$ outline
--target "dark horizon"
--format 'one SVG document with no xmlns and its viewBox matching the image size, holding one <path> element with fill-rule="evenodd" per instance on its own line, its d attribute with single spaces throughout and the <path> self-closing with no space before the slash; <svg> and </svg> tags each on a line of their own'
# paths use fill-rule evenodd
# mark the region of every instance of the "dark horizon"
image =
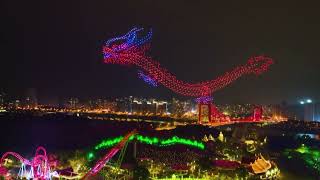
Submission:
<svg viewBox="0 0 320 180">
<path fill-rule="evenodd" d="M 152 27 L 154 32 L 151 44 L 151 56 L 180 79 L 190 82 L 195 82 L 212 79 L 246 62 L 250 56 L 264 54 L 271 57 L 275 60 L 275 64 L 271 66 L 269 71 L 260 76 L 248 75 L 241 78 L 227 87 L 213 94 L 214 102 L 218 104 L 239 102 L 246 103 L 271 104 L 279 104 L 283 101 L 295 104 L 302 98 L 311 98 L 316 101 L 320 101 L 319 69 L 320 65 L 317 54 L 320 28 L 318 6 L 301 2 L 283 1 L 274 4 L 270 2 L 235 2 L 231 4 L 222 2 L 216 2 L 190 3 L 182 1 L 166 1 L 156 2 L 140 1 L 114 2 L 102 1 L 91 3 L 84 1 L 51 2 L 39 1 L 28 2 L 24 1 L 16 2 L 5 0 L 2 12 L 5 18 L 3 51 L 2 56 L 3 69 L 0 73 L 2 80 L 1 86 L 6 88 L 8 93 L 21 95 L 25 93 L 22 87 L 37 87 L 38 98 L 75 97 L 83 98 L 98 97 L 121 97 L 131 95 L 135 96 L 165 98 L 175 97 L 184 98 L 161 86 L 154 88 L 149 86 L 137 77 L 137 69 L 118 65 L 103 64 L 101 50 L 104 41 L 111 38 L 124 34 L 134 26 L 138 26 L 147 28 Z"/>
<path fill-rule="evenodd" d="M 138 94 L 134 95 L 133 94 L 125 95 L 117 95 L 113 96 L 109 95 L 103 95 L 103 92 L 92 94 L 88 94 L 85 96 L 81 96 L 81 93 L 73 91 L 66 93 L 65 90 L 60 89 L 52 89 L 49 91 L 43 88 L 21 88 L 17 89 L 5 88 L 0 89 L 0 93 L 5 93 L 6 99 L 12 101 L 16 100 L 20 100 L 24 101 L 26 97 L 35 96 L 38 103 L 42 105 L 58 105 L 72 98 L 78 98 L 81 103 L 85 103 L 89 100 L 94 100 L 101 99 L 110 100 L 112 101 L 118 98 L 125 98 L 131 96 L 138 98 L 155 98 L 159 100 L 170 100 L 173 98 L 180 100 L 190 100 L 195 102 L 195 98 L 176 95 L 168 96 L 160 96 L 142 95 Z M 226 104 L 249 104 L 272 105 L 300 105 L 300 100 L 311 99 L 310 97 L 303 97 L 297 101 L 293 101 L 279 100 L 278 102 L 270 103 L 266 103 L 262 102 L 258 103 L 245 101 L 238 101 L 234 100 L 229 102 L 223 101 L 220 102 L 214 99 L 213 100 L 214 103 L 219 105 Z M 313 103 L 319 103 L 318 100 L 313 99 Z M 32 89 L 32 95 L 30 95 L 30 89 Z"/>
</svg>

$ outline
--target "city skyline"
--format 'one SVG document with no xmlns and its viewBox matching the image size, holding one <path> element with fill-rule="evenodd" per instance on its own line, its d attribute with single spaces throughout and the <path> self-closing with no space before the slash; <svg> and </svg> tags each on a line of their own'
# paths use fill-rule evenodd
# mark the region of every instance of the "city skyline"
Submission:
<svg viewBox="0 0 320 180">
<path fill-rule="evenodd" d="M 170 0 L 152 1 L 148 0 L 102 1 L 71 0 L 63 1 L 21 1 L 3 0 L 1 14 L 4 20 L 1 27 L 3 38 L 1 45 L 0 98 L 0 179 L 31 179 L 52 180 L 57 179 L 172 180 L 184 179 L 188 180 L 255 179 L 265 180 L 269 179 L 298 180 L 320 178 L 320 65 L 317 52 L 320 38 L 319 3 L 286 0 L 278 1 L 200 1 Z"/>
<path fill-rule="evenodd" d="M 103 92 L 91 94 L 81 95 L 80 91 L 76 91 L 72 90 L 68 93 L 64 92 L 63 93 L 59 92 L 58 88 L 47 92 L 45 88 L 18 88 L 20 89 L 12 88 L 0 88 L 0 93 L 4 93 L 7 99 L 14 100 L 25 100 L 25 98 L 30 98 L 29 91 L 30 93 L 30 89 L 33 89 L 38 102 L 41 104 L 59 104 L 59 102 L 73 98 L 77 98 L 81 100 L 107 99 L 112 100 L 112 99 L 129 97 L 131 96 L 139 98 L 153 98 L 163 100 L 169 100 L 173 98 L 184 100 L 188 100 L 195 101 L 195 98 L 176 95 L 173 92 L 171 95 L 163 96 L 158 96 L 156 95 L 152 96 L 153 93 L 147 95 L 139 94 L 139 93 L 135 95 L 131 94 L 125 95 L 116 95 L 104 94 Z M 224 97 L 216 98 L 213 95 L 213 101 L 217 104 L 257 104 L 266 105 L 277 104 L 282 105 L 280 104 L 291 105 L 301 105 L 301 100 L 308 99 L 312 99 L 313 103 L 318 103 L 320 100 L 316 98 L 308 96 L 298 96 L 291 100 L 280 99 L 276 102 L 272 102 L 266 101 L 268 102 L 247 101 L 243 101 L 236 98 L 228 100 L 230 101 L 219 100 Z M 61 92 L 65 90 L 60 89 Z"/>
<path fill-rule="evenodd" d="M 54 93 L 50 93 L 44 90 L 44 88 L 21 88 L 17 89 L 13 88 L 0 88 L 0 93 L 4 93 L 6 99 L 11 101 L 16 100 L 26 100 L 26 98 L 30 98 L 30 89 L 34 90 L 33 95 L 39 103 L 44 105 L 46 104 L 57 105 L 63 101 L 67 100 L 71 98 L 76 98 L 82 101 L 94 100 L 101 99 L 110 100 L 114 100 L 118 98 L 125 98 L 131 96 L 137 98 L 153 99 L 166 100 L 170 100 L 174 98 L 180 100 L 196 102 L 195 98 L 176 95 L 166 96 L 154 96 L 148 95 L 150 96 L 143 95 L 137 94 L 139 95 L 116 95 L 116 96 L 100 94 L 87 94 L 84 96 L 80 96 L 82 95 L 78 93 L 70 94 L 61 94 L 57 93 L 57 89 L 55 89 L 56 94 Z M 236 100 L 224 101 L 220 102 L 216 100 L 213 95 L 213 101 L 217 104 L 246 104 L 275 105 L 304 105 L 300 102 L 307 99 L 311 100 L 312 99 L 312 103 L 316 103 L 320 102 L 318 99 L 314 98 L 310 98 L 310 96 L 298 96 L 294 99 L 290 101 L 287 101 L 283 99 L 280 99 L 276 102 L 260 102 L 240 101 L 234 98 Z"/>
<path fill-rule="evenodd" d="M 126 32 L 137 23 L 145 27 L 152 27 L 155 32 L 152 42 L 151 56 L 156 58 L 164 66 L 176 74 L 178 78 L 191 82 L 195 82 L 216 77 L 233 68 L 235 65 L 245 63 L 246 59 L 252 55 L 267 54 L 275 60 L 275 65 L 270 68 L 270 72 L 260 77 L 244 77 L 230 86 L 213 94 L 216 103 L 240 102 L 274 104 L 283 101 L 294 103 L 300 99 L 306 97 L 314 99 L 320 99 L 319 94 L 320 86 L 318 82 L 319 73 L 316 52 L 319 25 L 311 22 L 317 22 L 315 11 L 310 10 L 311 4 L 307 7 L 302 4 L 281 2 L 270 14 L 268 5 L 261 7 L 258 2 L 249 4 L 242 2 L 236 3 L 230 7 L 223 2 L 215 3 L 209 2 L 195 6 L 191 3 L 185 3 L 178 16 L 175 9 L 179 7 L 179 2 L 171 2 L 169 7 L 164 2 L 153 5 L 149 2 L 121 3 L 112 2 L 114 7 L 121 7 L 125 9 L 117 18 L 111 15 L 119 14 L 115 8 L 106 8 L 112 5 L 106 2 L 94 3 L 88 5 L 84 2 L 74 4 L 70 2 L 61 3 L 35 2 L 29 3 L 21 2 L 22 6 L 16 7 L 14 2 L 6 1 L 5 5 L 6 9 L 5 13 L 8 25 L 5 30 L 6 38 L 4 49 L 5 65 L 9 67 L 0 72 L 2 77 L 7 77 L 10 73 L 10 81 L 5 81 L 3 86 L 14 89 L 25 87 L 39 87 L 39 96 L 50 97 L 67 97 L 74 96 L 86 98 L 94 96 L 125 96 L 172 97 L 177 95 L 161 86 L 153 89 L 137 78 L 136 70 L 131 68 L 124 68 L 117 65 L 102 65 L 103 58 L 101 53 L 104 40 Z M 75 16 L 69 13 L 70 8 Z"/>
</svg>

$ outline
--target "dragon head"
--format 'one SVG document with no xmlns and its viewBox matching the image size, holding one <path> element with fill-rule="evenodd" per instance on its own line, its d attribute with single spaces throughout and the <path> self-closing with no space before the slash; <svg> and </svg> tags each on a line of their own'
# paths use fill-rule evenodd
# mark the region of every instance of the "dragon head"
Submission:
<svg viewBox="0 0 320 180">
<path fill-rule="evenodd" d="M 144 28 L 137 28 L 135 27 L 123 36 L 113 38 L 108 40 L 103 47 L 104 62 L 107 63 L 129 64 L 130 64 L 130 60 L 129 56 L 127 56 L 127 58 L 120 57 L 120 55 L 126 55 L 124 54 L 131 55 L 133 54 L 131 53 L 137 53 L 141 52 L 141 46 L 143 45 L 150 40 L 151 40 L 152 34 L 152 30 L 149 31 L 146 35 L 142 37 L 138 37 L 138 33 L 144 30 L 142 29 Z"/>
<path fill-rule="evenodd" d="M 248 59 L 247 66 L 249 68 L 249 72 L 254 73 L 254 74 L 259 75 L 263 73 L 268 70 L 269 66 L 270 66 L 274 63 L 272 58 L 261 55 L 262 56 L 255 56 Z"/>
</svg>

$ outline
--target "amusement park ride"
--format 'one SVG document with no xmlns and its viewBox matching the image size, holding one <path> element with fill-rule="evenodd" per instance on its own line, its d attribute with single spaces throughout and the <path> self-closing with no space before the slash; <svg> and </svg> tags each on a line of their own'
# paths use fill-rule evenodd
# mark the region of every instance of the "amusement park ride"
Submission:
<svg viewBox="0 0 320 180">
<path fill-rule="evenodd" d="M 104 157 L 97 161 L 93 168 L 91 168 L 89 172 L 82 177 L 79 177 L 79 175 L 73 176 L 67 177 L 69 176 L 61 176 L 55 171 L 51 171 L 50 165 L 52 165 L 47 155 L 46 150 L 42 147 L 37 147 L 35 155 L 31 161 L 23 157 L 19 154 L 15 152 L 6 152 L 2 157 L 0 163 L 0 177 L 2 176 L 11 179 L 7 169 L 2 165 L 5 165 L 7 160 L 8 156 L 12 156 L 19 160 L 21 164 L 18 174 L 17 178 L 24 179 L 28 179 L 50 180 L 54 178 L 52 177 L 67 179 L 90 179 L 98 174 L 103 167 L 121 150 L 120 156 L 123 156 L 130 137 L 131 137 L 138 133 L 135 129 L 124 136 L 124 138 L 111 149 Z"/>
<path fill-rule="evenodd" d="M 69 168 L 61 170 L 56 169 L 57 165 L 57 159 L 48 158 L 46 151 L 42 146 L 37 148 L 35 157 L 30 161 L 23 157 L 17 153 L 13 152 L 8 152 L 3 155 L 0 162 L 0 175 L 9 179 L 15 178 L 7 169 L 8 165 L 7 162 L 9 158 L 7 157 L 12 156 L 19 160 L 21 164 L 17 178 L 24 179 L 34 179 L 45 180 L 57 178 L 62 179 L 80 179 L 89 180 L 94 178 L 103 168 L 107 166 L 111 166 L 115 168 L 120 168 L 122 162 L 128 145 L 130 141 L 134 140 L 150 145 L 154 145 L 160 147 L 165 147 L 177 144 L 184 145 L 196 148 L 200 150 L 205 150 L 205 145 L 200 141 L 189 139 L 181 138 L 177 136 L 173 136 L 170 138 L 162 139 L 155 137 L 151 137 L 139 135 L 137 130 L 133 130 L 124 136 L 117 137 L 114 139 L 110 139 L 99 144 L 95 149 L 106 148 L 111 148 L 101 159 L 97 161 L 95 165 L 85 174 L 79 174 L 72 171 L 74 170 Z M 110 160 L 115 158 L 117 153 L 119 153 L 118 157 L 115 161 L 115 163 L 111 163 Z M 60 172 L 68 172 L 66 173 L 62 173 Z"/>
<path fill-rule="evenodd" d="M 150 46 L 148 42 L 151 40 L 152 35 L 152 31 L 147 32 L 145 36 L 140 35 L 143 28 L 134 28 L 125 35 L 108 40 L 103 48 L 104 62 L 125 65 L 134 65 L 141 69 L 138 72 L 138 76 L 151 86 L 158 86 L 159 83 L 179 94 L 197 98 L 194 100 L 198 103 L 199 111 L 199 117 L 198 122 L 202 123 L 206 122 L 211 123 L 223 121 L 230 121 L 231 118 L 221 113 L 212 102 L 212 94 L 216 91 L 221 89 L 233 82 L 242 76 L 248 74 L 252 74 L 259 75 L 268 70 L 269 66 L 273 64 L 273 60 L 269 57 L 263 56 L 257 56 L 249 58 L 246 64 L 239 66 L 215 79 L 192 84 L 179 80 L 166 69 L 160 66 L 158 62 L 147 56 L 146 52 Z M 255 108 L 252 116 L 242 119 L 237 119 L 233 121 L 259 121 L 262 117 L 262 108 L 260 107 Z"/>
<path fill-rule="evenodd" d="M 137 72 L 139 77 L 152 86 L 157 86 L 161 84 L 177 93 L 185 96 L 194 97 L 199 106 L 199 123 L 212 123 L 226 121 L 260 121 L 262 117 L 262 107 L 255 108 L 253 115 L 246 118 L 233 120 L 229 117 L 221 113 L 218 109 L 212 102 L 212 94 L 216 91 L 221 89 L 233 82 L 242 76 L 248 74 L 254 74 L 258 75 L 263 73 L 268 70 L 269 66 L 273 64 L 273 60 L 265 56 L 257 56 L 249 58 L 246 64 L 237 67 L 221 76 L 214 79 L 193 84 L 182 81 L 178 79 L 150 57 L 146 53 L 150 46 L 148 43 L 151 39 L 152 35 L 151 29 L 145 36 L 141 35 L 142 28 L 134 28 L 123 36 L 113 38 L 107 41 L 103 48 L 104 62 L 126 65 L 134 65 L 141 69 Z M 38 147 L 34 158 L 29 160 L 14 152 L 8 152 L 3 155 L 0 162 L 0 177 L 9 174 L 3 164 L 8 156 L 13 156 L 21 162 L 21 166 L 18 174 L 19 178 L 34 179 L 51 179 L 56 173 L 50 171 L 50 164 L 47 156 L 46 151 L 43 147 Z M 127 145 L 131 137 L 137 134 L 136 130 L 130 132 L 102 158 L 94 166 L 82 179 L 89 179 L 97 174 L 110 160 L 117 152 L 121 151 L 120 158 L 123 150 Z"/>
<path fill-rule="evenodd" d="M 29 160 L 14 152 L 6 152 L 2 157 L 0 163 L 0 168 L 3 169 L 2 174 L 0 174 L 0 175 L 4 175 L 8 173 L 7 172 L 2 165 L 6 160 L 7 156 L 12 156 L 16 158 L 21 162 L 21 166 L 18 174 L 19 178 L 34 179 L 51 179 L 52 175 L 50 171 L 50 167 L 46 151 L 43 147 L 38 147 L 35 154 L 34 158 L 31 160 Z"/>
<path fill-rule="evenodd" d="M 102 158 L 98 161 L 95 165 L 83 178 L 84 179 L 88 179 L 88 177 L 91 177 L 97 175 L 97 174 L 106 164 L 113 156 L 125 146 L 126 146 L 128 142 L 130 137 L 138 133 L 136 132 L 138 131 L 134 130 L 129 133 L 115 146 Z"/>
</svg>

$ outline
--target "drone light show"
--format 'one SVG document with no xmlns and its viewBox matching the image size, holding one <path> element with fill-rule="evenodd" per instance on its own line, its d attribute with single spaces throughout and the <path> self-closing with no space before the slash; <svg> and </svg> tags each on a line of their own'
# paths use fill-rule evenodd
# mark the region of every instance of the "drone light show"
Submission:
<svg viewBox="0 0 320 180">
<path fill-rule="evenodd" d="M 138 77 L 148 84 L 154 87 L 157 87 L 158 85 L 156 81 L 151 77 L 147 75 L 143 72 L 139 70 L 138 73 Z"/>
<path fill-rule="evenodd" d="M 258 75 L 268 70 L 269 66 L 273 64 L 273 60 L 269 57 L 263 56 L 256 56 L 249 58 L 246 64 L 237 67 L 221 76 L 220 76 L 215 79 L 192 84 L 179 80 L 165 68 L 161 67 L 159 63 L 145 54 L 149 47 L 148 43 L 151 39 L 152 35 L 152 30 L 148 31 L 145 36 L 141 36 L 142 28 L 134 28 L 126 34 L 122 36 L 110 39 L 105 44 L 103 48 L 104 61 L 105 63 L 124 64 L 136 65 L 140 69 L 145 72 L 139 71 L 139 77 L 149 84 L 155 86 L 156 82 L 161 84 L 175 92 L 184 96 L 199 97 L 204 97 L 211 96 L 213 92 L 223 88 L 239 78 L 243 75 L 248 74 L 254 74 Z"/>
<path fill-rule="evenodd" d="M 196 83 L 190 83 L 180 80 L 166 69 L 161 67 L 160 63 L 154 60 L 146 54 L 150 47 L 149 43 L 152 36 L 152 31 L 151 29 L 143 36 L 143 28 L 137 28 L 135 27 L 126 34 L 125 35 L 113 38 L 107 41 L 103 47 L 104 62 L 109 63 L 125 65 L 135 65 L 139 70 L 137 76 L 151 86 L 155 87 L 161 84 L 180 95 L 186 96 L 195 97 L 195 101 L 199 104 L 199 117 L 198 122 L 201 124 L 205 118 L 210 123 L 212 123 L 212 118 L 219 121 L 225 119 L 220 116 L 213 116 L 216 114 L 221 114 L 212 105 L 212 95 L 214 92 L 223 88 L 230 84 L 244 75 L 251 74 L 259 75 L 267 71 L 273 63 L 273 59 L 263 55 L 250 57 L 245 65 L 240 65 L 220 76 L 214 79 Z M 201 106 L 208 106 L 208 113 L 200 112 Z"/>
</svg>

